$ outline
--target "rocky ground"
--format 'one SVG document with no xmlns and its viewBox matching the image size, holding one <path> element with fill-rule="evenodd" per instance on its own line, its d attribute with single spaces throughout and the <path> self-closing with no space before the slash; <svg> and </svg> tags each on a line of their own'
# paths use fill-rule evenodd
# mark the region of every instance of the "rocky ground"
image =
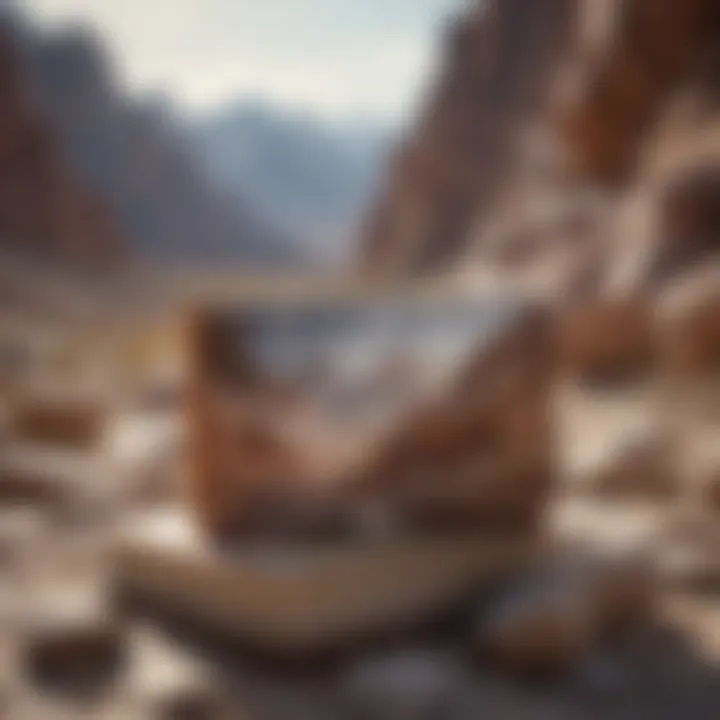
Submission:
<svg viewBox="0 0 720 720">
<path fill-rule="evenodd" d="M 115 536 L 137 509 L 160 508 L 175 502 L 182 479 L 182 417 L 176 406 L 127 408 L 90 448 L 57 449 L 6 436 L 3 448 L 3 472 L 0 484 L 0 699 L 4 716 L 12 720 L 68 718 L 478 718 L 684 718 L 688 720 L 716 717 L 720 699 L 720 599 L 717 594 L 720 568 L 714 566 L 718 518 L 708 504 L 677 499 L 674 492 L 645 483 L 627 498 L 628 480 L 616 491 L 607 478 L 631 438 L 648 438 L 657 433 L 656 393 L 647 388 L 609 392 L 581 391 L 569 387 L 557 395 L 565 422 L 559 429 L 567 453 L 564 477 L 549 514 L 554 535 L 572 548 L 570 554 L 512 585 L 486 605 L 441 628 L 423 631 L 356 652 L 340 653 L 333 661 L 280 668 L 208 642 L 176 626 L 128 612 L 113 600 L 112 548 Z M 606 577 L 580 554 L 589 542 L 595 547 L 648 549 L 661 573 L 658 582 L 643 557 L 621 574 L 608 574 L 614 606 L 631 610 L 622 631 L 597 634 L 590 613 L 599 606 L 596 577 Z"/>
</svg>

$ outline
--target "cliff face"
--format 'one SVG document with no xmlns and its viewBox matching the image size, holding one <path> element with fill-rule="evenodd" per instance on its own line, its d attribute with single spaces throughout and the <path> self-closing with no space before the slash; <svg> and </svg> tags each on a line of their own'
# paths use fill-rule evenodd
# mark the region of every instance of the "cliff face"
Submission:
<svg viewBox="0 0 720 720">
<path fill-rule="evenodd" d="M 487 268 L 552 267 L 585 288 L 597 285 L 610 255 L 615 253 L 614 241 L 634 243 L 639 234 L 655 233 L 655 244 L 671 243 L 669 224 L 681 222 L 663 216 L 671 185 L 683 184 L 682 174 L 702 156 L 705 165 L 703 197 L 714 197 L 712 171 L 720 162 L 717 138 L 690 150 L 688 141 L 702 133 L 710 139 L 720 127 L 718 107 L 720 39 L 719 4 L 714 0 L 616 0 L 602 4 L 588 0 L 497 0 L 479 5 L 458 22 L 448 38 L 444 68 L 422 120 L 396 158 L 385 195 L 371 213 L 366 243 L 366 268 L 375 272 L 414 274 L 475 262 Z M 631 203 L 643 204 L 647 222 L 624 225 Z M 660 157 L 675 154 L 674 169 L 659 169 Z"/>
<path fill-rule="evenodd" d="M 44 38 L 30 44 L 28 62 L 38 105 L 57 132 L 63 151 L 76 171 L 105 198 L 121 229 L 139 255 L 182 261 L 237 261 L 249 264 L 290 264 L 298 260 L 300 253 L 278 232 L 261 221 L 241 199 L 224 196 L 196 167 L 188 140 L 177 127 L 170 112 L 159 103 L 132 103 L 119 89 L 110 63 L 94 38 L 80 30 Z"/>
<path fill-rule="evenodd" d="M 573 0 L 507 0 L 503 2 L 481 3 L 455 22 L 445 37 L 445 64 L 418 127 L 398 153 L 385 196 L 371 215 L 367 247 L 368 264 L 372 269 L 422 272 L 443 264 L 461 252 L 465 234 L 477 212 L 490 206 L 508 177 L 516 149 L 519 127 L 545 103 L 543 91 L 566 45 L 575 9 Z"/>
<path fill-rule="evenodd" d="M 33 106 L 28 80 L 23 70 L 15 27 L 9 22 L 1 22 L 0 27 L 0 249 L 36 256 L 47 260 L 88 261 L 114 261 L 120 253 L 120 243 L 112 220 L 99 198 L 91 192 L 63 162 L 57 144 L 46 123 L 41 119 Z"/>
</svg>

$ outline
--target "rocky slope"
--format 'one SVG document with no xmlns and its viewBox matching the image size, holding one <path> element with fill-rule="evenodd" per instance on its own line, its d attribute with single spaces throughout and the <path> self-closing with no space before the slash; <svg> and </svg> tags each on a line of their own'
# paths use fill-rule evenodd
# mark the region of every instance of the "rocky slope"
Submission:
<svg viewBox="0 0 720 720">
<path fill-rule="evenodd" d="M 356 250 L 354 242 L 363 210 L 377 175 L 388 131 L 368 123 L 333 122 L 289 111 L 281 107 L 254 101 L 244 101 L 197 120 L 190 125 L 190 137 L 197 152 L 198 160 L 226 191 L 252 200 L 253 207 L 280 223 L 287 233 L 307 247 L 338 260 L 348 259 Z"/>
<path fill-rule="evenodd" d="M 680 242 L 696 258 L 712 249 L 712 199 L 718 193 L 718 3 L 708 0 L 683 3 L 624 0 L 603 5 L 585 1 L 542 0 L 538 2 L 508 0 L 478 4 L 457 22 L 447 40 L 445 67 L 418 127 L 400 151 L 385 196 L 371 214 L 366 243 L 366 265 L 372 270 L 413 274 L 460 264 L 496 270 L 548 271 L 564 290 L 591 290 L 606 281 L 605 265 L 634 264 L 631 283 L 636 282 L 639 263 L 647 274 L 663 263 L 658 259 L 649 264 L 639 256 L 664 253 L 658 246 L 676 242 L 683 222 L 694 239 Z M 675 247 L 672 262 L 679 263 L 683 253 Z M 629 261 L 630 248 L 639 257 Z"/>
<path fill-rule="evenodd" d="M 34 108 L 27 79 L 22 67 L 16 29 L 10 20 L 0 22 L 0 248 L 6 251 L 31 255 L 55 261 L 111 261 L 119 254 L 120 242 L 112 219 L 103 203 L 65 163 L 49 128 Z"/>
<path fill-rule="evenodd" d="M 29 48 L 28 59 L 39 105 L 57 131 L 68 159 L 86 181 L 106 198 L 123 231 L 140 254 L 177 260 L 212 261 L 234 260 L 252 264 L 290 263 L 298 258 L 283 236 L 258 218 L 249 204 L 236 197 L 227 197 L 203 176 L 171 114 L 160 104 L 134 102 L 123 96 L 109 60 L 96 40 L 85 32 L 75 31 L 36 40 Z"/>
<path fill-rule="evenodd" d="M 446 262 L 460 252 L 473 217 L 482 209 L 489 208 L 507 180 L 520 131 L 528 116 L 539 109 L 545 99 L 541 91 L 568 41 L 574 3 L 568 0 L 548 0 L 538 3 L 511 0 L 507 2 L 478 3 L 453 23 L 445 37 L 445 62 L 437 85 L 431 92 L 419 125 L 399 150 L 385 196 L 371 215 L 367 240 L 368 265 L 376 269 L 426 271 Z"/>
</svg>

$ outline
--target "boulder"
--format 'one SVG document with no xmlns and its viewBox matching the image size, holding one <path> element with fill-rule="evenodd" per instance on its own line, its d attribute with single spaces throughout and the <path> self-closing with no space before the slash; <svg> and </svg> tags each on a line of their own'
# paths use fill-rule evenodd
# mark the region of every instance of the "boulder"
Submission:
<svg viewBox="0 0 720 720">
<path fill-rule="evenodd" d="M 94 690 L 105 688 L 115 680 L 126 659 L 126 638 L 124 628 L 102 609 L 88 606 L 84 603 L 65 605 L 60 600 L 57 607 L 52 607 L 33 619 L 24 630 L 21 647 L 23 672 L 30 682 L 44 688 L 69 692 Z"/>
<path fill-rule="evenodd" d="M 646 561 L 633 558 L 608 558 L 588 556 L 577 556 L 560 559 L 536 571 L 534 575 L 521 581 L 497 602 L 496 606 L 481 611 L 477 632 L 478 647 L 481 653 L 513 673 L 526 674 L 546 674 L 567 670 L 575 663 L 587 657 L 601 644 L 611 639 L 618 630 L 644 622 L 649 618 L 654 594 L 653 572 Z"/>
<path fill-rule="evenodd" d="M 489 587 L 530 562 L 537 552 L 535 538 L 489 538 L 483 533 L 439 537 L 408 535 L 330 542 L 303 542 L 294 537 L 289 540 L 256 538 L 250 543 L 221 547 L 198 528 L 188 513 L 154 513 L 132 519 L 113 554 L 114 584 L 120 597 L 141 611 L 148 608 L 169 619 L 180 618 L 194 628 L 272 658 L 303 663 L 313 657 L 424 624 L 467 601 L 480 588 Z"/>
</svg>

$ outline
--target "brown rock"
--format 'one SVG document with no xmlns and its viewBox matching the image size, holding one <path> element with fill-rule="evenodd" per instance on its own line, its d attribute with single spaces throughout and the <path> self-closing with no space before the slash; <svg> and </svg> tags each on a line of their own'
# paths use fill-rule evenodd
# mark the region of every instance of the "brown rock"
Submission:
<svg viewBox="0 0 720 720">
<path fill-rule="evenodd" d="M 640 442 L 636 445 L 622 449 L 611 458 L 590 483 L 590 491 L 598 497 L 615 499 L 670 500 L 678 497 L 681 491 L 680 482 L 669 442 L 665 437 Z"/>
<path fill-rule="evenodd" d="M 70 691 L 92 689 L 105 686 L 115 678 L 123 664 L 126 652 L 124 632 L 121 627 L 109 618 L 102 615 L 78 613 L 71 616 L 63 614 L 45 616 L 27 630 L 23 643 L 23 666 L 26 676 L 36 684 L 54 689 Z"/>
<path fill-rule="evenodd" d="M 651 375 L 655 369 L 656 359 L 656 340 L 654 316 L 651 301 L 643 296 L 619 300 L 594 300 L 561 312 L 559 319 L 559 342 L 560 364 L 566 373 L 584 383 L 603 384 L 633 380 Z"/>
<path fill-rule="evenodd" d="M 67 498 L 67 489 L 59 479 L 28 469 L 20 467 L 7 466 L 0 468 L 0 506 L 34 506 L 54 508 L 62 504 Z"/>
<path fill-rule="evenodd" d="M 705 501 L 705 505 L 715 511 L 720 512 L 720 468 L 718 468 L 706 478 L 703 490 L 703 496 Z"/>
<path fill-rule="evenodd" d="M 99 442 L 104 429 L 104 410 L 98 401 L 58 396 L 45 395 L 41 396 L 30 396 L 19 399 L 14 409 L 11 423 L 13 435 L 27 441 L 82 448 L 94 446 Z"/>
<path fill-rule="evenodd" d="M 501 195 L 514 170 L 518 138 L 529 118 L 544 111 L 548 81 L 570 43 L 578 4 L 564 0 L 543 0 L 530 4 L 516 0 L 498 0 L 488 3 L 473 3 L 465 14 L 459 17 L 447 33 L 444 65 L 417 128 L 397 154 L 385 194 L 371 213 L 366 238 L 366 267 L 375 273 L 420 274 L 448 265 L 467 249 L 475 219 L 489 211 Z"/>
<path fill-rule="evenodd" d="M 720 28 L 716 0 L 694 0 L 680 5 L 672 0 L 621 0 L 609 3 L 541 1 L 533 3 L 476 2 L 448 33 L 446 59 L 419 123 L 397 153 L 385 192 L 372 212 L 366 235 L 366 266 L 370 271 L 416 275 L 478 259 L 485 266 L 496 245 L 494 233 L 499 218 L 532 218 L 495 258 L 537 267 L 560 235 L 530 210 L 556 195 L 568 200 L 569 180 L 589 191 L 600 185 L 621 191 L 634 182 L 663 150 L 674 150 L 671 143 L 654 153 L 657 130 L 670 120 L 677 101 L 690 93 L 705 110 L 709 124 L 717 123 L 717 51 Z M 655 272 L 660 276 L 677 263 L 696 262 L 707 251 L 716 252 L 717 233 L 711 236 L 691 218 L 704 214 L 703 226 L 714 214 L 706 199 L 715 196 L 711 153 L 702 178 L 694 179 L 666 207 L 665 226 Z M 637 242 L 634 234 L 616 239 L 627 246 Z M 605 218 L 595 218 L 593 232 L 606 227 Z M 607 217 L 615 217 L 614 196 L 606 209 Z M 603 245 L 611 246 L 616 238 L 604 231 Z M 505 268 L 516 278 L 516 268 Z"/>
<path fill-rule="evenodd" d="M 554 363 L 551 329 L 544 314 L 531 312 L 511 325 L 468 362 L 448 397 L 415 413 L 383 443 L 354 486 L 359 495 L 388 505 L 403 524 L 417 524 L 424 526 L 523 529 L 535 527 L 540 519 L 551 488 L 553 456 L 549 395 Z"/>
<path fill-rule="evenodd" d="M 720 292 L 710 276 L 710 282 L 703 283 L 691 277 L 676 290 L 676 297 L 671 297 L 668 301 L 669 309 L 663 316 L 662 331 L 660 337 L 660 351 L 663 374 L 670 382 L 685 385 L 711 379 L 720 376 Z"/>
<path fill-rule="evenodd" d="M 660 235 L 652 270 L 652 280 L 657 281 L 679 273 L 709 260 L 720 258 L 720 178 L 720 167 L 716 161 L 701 162 L 682 171 L 669 182 L 660 201 Z"/>
<path fill-rule="evenodd" d="M 510 671 L 523 674 L 544 674 L 565 670 L 584 658 L 621 628 L 647 620 L 654 595 L 653 575 L 646 563 L 632 559 L 612 559 L 576 557 L 563 559 L 538 571 L 536 575 L 522 582 L 487 613 L 481 613 L 478 634 L 479 648 Z"/>
<path fill-rule="evenodd" d="M 204 526 L 219 534 L 270 524 L 320 527 L 339 532 L 356 507 L 381 507 L 402 524 L 532 529 L 539 520 L 550 486 L 552 454 L 548 398 L 554 360 L 551 324 L 542 309 L 508 307 L 490 334 L 483 322 L 484 305 L 472 299 L 441 297 L 432 306 L 419 294 L 413 302 L 399 295 L 385 298 L 383 318 L 373 313 L 380 300 L 341 300 L 311 304 L 300 310 L 289 305 L 249 315 L 240 324 L 217 318 L 195 325 L 190 416 L 194 462 L 193 501 Z M 394 342 L 379 347 L 390 364 L 380 362 L 371 387 L 342 375 L 343 367 L 328 368 L 308 383 L 304 376 L 281 382 L 254 369 L 239 344 L 253 337 L 241 334 L 244 327 L 282 333 L 305 354 L 309 347 L 322 349 L 327 333 L 341 327 L 388 337 L 386 322 L 406 324 L 412 334 L 430 338 L 442 328 L 463 328 L 468 341 L 458 354 L 430 368 L 418 357 L 418 366 L 406 369 L 400 382 Z M 372 426 L 376 406 L 391 418 Z"/>
</svg>

